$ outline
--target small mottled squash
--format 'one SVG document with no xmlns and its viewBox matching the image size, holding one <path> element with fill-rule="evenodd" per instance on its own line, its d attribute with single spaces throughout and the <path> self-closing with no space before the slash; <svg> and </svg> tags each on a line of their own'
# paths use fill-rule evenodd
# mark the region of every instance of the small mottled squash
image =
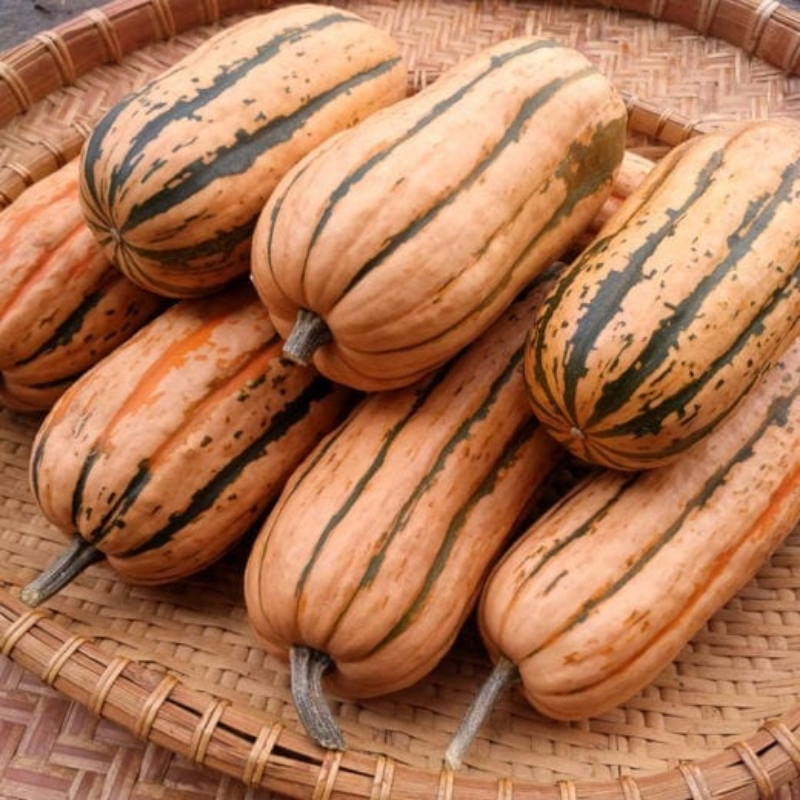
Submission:
<svg viewBox="0 0 800 800">
<path fill-rule="evenodd" d="M 166 300 L 131 283 L 109 262 L 85 222 L 78 197 L 78 162 L 74 160 L 37 182 L 0 213 L 0 261 L 3 278 L 0 282 L 0 405 L 22 412 L 45 412 L 71 382 L 122 343 L 166 306 Z"/>
<path fill-rule="evenodd" d="M 286 356 L 313 365 L 335 381 L 364 390 L 401 388 L 443 364 L 493 323 L 527 283 L 562 253 L 595 215 L 609 195 L 626 146 L 626 107 L 612 84 L 582 54 L 553 40 L 525 36 L 500 42 L 454 65 L 425 89 L 329 139 L 301 161 L 282 179 L 261 213 L 253 240 L 252 279 L 286 345 Z"/>
<path fill-rule="evenodd" d="M 494 326 L 449 364 L 410 387 L 366 396 L 342 425 L 324 439 L 293 474 L 257 536 L 245 569 L 245 602 L 255 638 L 269 652 L 291 663 L 292 689 L 300 717 L 312 737 L 325 747 L 344 748 L 344 740 L 322 695 L 322 681 L 335 694 L 362 698 L 384 694 L 409 686 L 433 668 L 449 648 L 473 606 L 484 575 L 545 481 L 567 452 L 541 430 L 526 403 L 521 368 L 525 331 L 541 287 L 518 300 Z"/>
<path fill-rule="evenodd" d="M 547 511 L 502 555 L 485 584 L 478 608 L 479 629 L 496 666 L 445 754 L 448 765 L 457 766 L 499 691 L 511 681 L 521 681 L 521 692 L 534 707 L 551 718 L 566 720 L 595 717 L 623 703 L 654 680 L 679 653 L 709 618 L 752 578 L 763 563 L 800 521 L 800 339 L 796 339 L 753 391 L 721 425 L 672 464 L 637 473 L 600 469 Z"/>
<path fill-rule="evenodd" d="M 407 94 L 408 79 L 398 44 L 386 33 L 351 12 L 325 4 L 291 4 L 246 19 L 210 38 L 170 69 L 111 108 L 93 129 L 83 151 L 82 196 L 86 217 L 112 261 L 135 283 L 165 296 L 185 298 L 209 293 L 248 272 L 250 239 L 257 216 L 277 181 L 299 158 L 332 134 Z"/>
<path fill-rule="evenodd" d="M 582 459 L 614 468 L 636 470 L 668 463 L 724 420 L 800 330 L 800 122 L 776 119 L 739 125 L 733 130 L 700 136 L 671 151 L 609 220 L 590 246 L 562 274 L 533 321 L 525 360 L 526 378 L 533 409 L 552 434 Z"/>
<path fill-rule="evenodd" d="M 177 302 L 72 385 L 45 418 L 33 442 L 29 473 L 33 494 L 45 518 L 74 540 L 72 548 L 23 590 L 23 599 L 34 606 L 58 590 L 90 561 L 103 555 L 121 576 L 133 583 L 160 584 L 192 574 L 217 559 L 257 522 L 298 462 L 346 414 L 355 393 L 280 357 L 281 342 L 249 284 L 213 296 Z"/>
</svg>

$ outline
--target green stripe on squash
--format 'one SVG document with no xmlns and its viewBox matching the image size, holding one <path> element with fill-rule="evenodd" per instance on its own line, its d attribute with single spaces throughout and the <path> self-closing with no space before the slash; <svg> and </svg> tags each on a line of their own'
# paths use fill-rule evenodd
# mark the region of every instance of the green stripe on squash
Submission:
<svg viewBox="0 0 800 800">
<path fill-rule="evenodd" d="M 37 604 L 61 589 L 96 557 L 104 557 L 115 571 L 130 582 L 156 584 L 177 580 L 210 564 L 232 547 L 261 517 L 293 469 L 329 430 L 340 422 L 354 400 L 353 393 L 310 370 L 287 363 L 280 355 L 281 343 L 262 304 L 247 283 L 206 298 L 178 301 L 90 372 L 78 379 L 54 406 L 41 425 L 33 442 L 30 467 L 32 493 L 43 515 L 69 537 L 78 537 L 83 543 L 40 575 L 24 597 Z"/>
<path fill-rule="evenodd" d="M 795 226 L 800 188 L 800 123 L 771 120 L 696 139 L 677 149 L 656 169 L 556 283 L 532 324 L 526 355 L 526 378 L 533 409 L 555 437 L 586 461 L 619 469 L 643 469 L 670 462 L 713 431 L 729 414 L 800 331 L 800 234 Z M 756 157 L 760 168 L 751 169 Z"/>
<path fill-rule="evenodd" d="M 535 37 L 520 37 L 504 41 L 454 65 L 423 91 L 386 109 L 322 144 L 289 171 L 265 205 L 253 237 L 252 279 L 285 342 L 285 354 L 301 363 L 311 363 L 334 381 L 366 390 L 405 387 L 442 365 L 492 324 L 531 280 L 566 249 L 606 200 L 624 154 L 627 117 L 624 103 L 612 85 L 581 54 L 557 42 Z"/>
<path fill-rule="evenodd" d="M 250 240 L 257 216 L 275 185 L 289 167 L 326 138 L 407 94 L 407 76 L 397 43 L 386 33 L 351 12 L 323 4 L 298 4 L 258 14 L 216 34 L 166 72 L 113 106 L 93 129 L 82 154 L 82 199 L 87 220 L 111 259 L 134 282 L 164 296 L 183 298 L 206 294 L 225 286 L 248 271 Z"/>
<path fill-rule="evenodd" d="M 524 332 L 551 273 L 547 273 L 485 333 L 459 356 L 412 387 L 367 395 L 337 429 L 326 437 L 291 476 L 256 537 L 245 571 L 245 599 L 253 633 L 269 652 L 290 662 L 296 708 L 310 735 L 323 746 L 345 746 L 318 685 L 324 673 L 326 687 L 344 696 L 367 697 L 403 688 L 434 667 L 452 641 L 471 608 L 486 569 L 565 452 L 546 434 L 526 406 L 522 374 Z"/>
</svg>

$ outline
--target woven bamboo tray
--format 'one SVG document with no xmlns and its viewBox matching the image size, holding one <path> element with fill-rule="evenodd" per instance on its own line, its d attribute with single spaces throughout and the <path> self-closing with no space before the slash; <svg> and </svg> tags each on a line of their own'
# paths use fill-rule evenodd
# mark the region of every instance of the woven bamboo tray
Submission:
<svg viewBox="0 0 800 800">
<path fill-rule="evenodd" d="M 0 411 L 0 651 L 7 661 L 48 683 L 62 696 L 141 739 L 237 783 L 281 796 L 305 798 L 494 798 L 628 800 L 800 797 L 800 530 L 791 536 L 751 583 L 720 611 L 651 686 L 614 711 L 581 723 L 555 723 L 539 716 L 512 692 L 501 700 L 457 774 L 441 768 L 441 753 L 490 665 L 470 623 L 447 658 L 419 686 L 365 703 L 331 701 L 351 748 L 344 753 L 323 752 L 304 735 L 292 707 L 286 667 L 261 652 L 250 636 L 239 586 L 248 542 L 203 574 L 157 590 L 125 585 L 101 562 L 39 610 L 22 605 L 18 591 L 60 551 L 64 538 L 38 515 L 27 486 L 29 446 L 39 420 Z M 477 2 L 355 0 L 342 4 L 393 32 L 404 48 L 411 88 L 419 87 L 466 54 L 499 39 L 525 32 L 555 36 L 584 51 L 623 90 L 630 108 L 630 146 L 655 157 L 695 133 L 743 119 L 800 114 L 800 14 L 772 0 L 628 0 L 619 3 Z M 121 0 L 89 12 L 0 55 L 0 208 L 76 153 L 91 125 L 106 108 L 224 26 L 271 3 L 254 0 Z"/>
</svg>

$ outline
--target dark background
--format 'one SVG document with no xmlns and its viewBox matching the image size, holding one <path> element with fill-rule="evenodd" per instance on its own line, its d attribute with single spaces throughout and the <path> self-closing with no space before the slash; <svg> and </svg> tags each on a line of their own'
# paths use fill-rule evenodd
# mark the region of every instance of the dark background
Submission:
<svg viewBox="0 0 800 800">
<path fill-rule="evenodd" d="M 28 39 L 36 32 L 54 27 L 66 21 L 87 9 L 102 4 L 101 0 L 0 0 L 0 52 Z"/>
</svg>

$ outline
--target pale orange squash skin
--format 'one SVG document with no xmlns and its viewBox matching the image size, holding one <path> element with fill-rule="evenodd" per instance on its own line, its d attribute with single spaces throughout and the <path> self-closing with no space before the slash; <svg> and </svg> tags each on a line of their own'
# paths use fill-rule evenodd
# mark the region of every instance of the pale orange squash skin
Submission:
<svg viewBox="0 0 800 800">
<path fill-rule="evenodd" d="M 247 563 L 244 587 L 248 615 L 256 640 L 275 656 L 288 660 L 291 647 L 302 646 L 327 654 L 335 664 L 324 680 L 332 692 L 351 697 L 376 696 L 407 687 L 431 670 L 447 651 L 474 603 L 482 578 L 540 486 L 565 452 L 541 432 L 526 406 L 518 363 L 524 326 L 537 297 L 535 293 L 516 304 L 449 367 L 411 387 L 368 395 L 337 430 L 328 436 L 292 475 L 258 535 Z"/>
<path fill-rule="evenodd" d="M 484 641 L 495 659 L 502 655 L 519 669 L 524 697 L 543 714 L 563 720 L 597 716 L 624 702 L 651 682 L 680 652 L 702 625 L 752 578 L 761 565 L 800 521 L 800 340 L 795 340 L 777 364 L 765 375 L 755 390 L 722 425 L 673 464 L 636 474 L 602 470 L 532 525 L 500 560 L 485 585 L 479 608 L 479 624 Z"/>
<path fill-rule="evenodd" d="M 558 440 L 585 461 L 612 468 L 634 470 L 667 464 L 720 424 L 800 331 L 800 232 L 796 224 L 800 207 L 800 121 L 778 118 L 748 123 L 689 140 L 666 155 L 604 225 L 592 242 L 565 271 L 533 321 L 526 358 L 526 378 L 534 411 Z"/>
<path fill-rule="evenodd" d="M 248 273 L 251 235 L 257 217 L 277 182 L 294 163 L 331 135 L 406 95 L 409 83 L 399 44 L 385 31 L 343 8 L 319 2 L 280 5 L 245 19 L 217 33 L 155 79 L 111 108 L 94 127 L 83 150 L 81 198 L 88 221 L 109 257 L 134 283 L 174 299 L 209 294 Z"/>
<path fill-rule="evenodd" d="M 17 411 L 45 412 L 72 381 L 110 352 L 167 306 L 166 300 L 131 283 L 109 262 L 86 224 L 78 197 L 78 165 L 75 159 L 28 188 L 15 202 L 0 213 L 0 262 L 4 271 L 0 286 L 0 403 Z M 58 333 L 66 325 L 70 332 Z"/>
<path fill-rule="evenodd" d="M 654 168 L 657 162 L 633 150 L 626 150 L 620 167 L 615 176 L 611 193 L 599 210 L 584 230 L 580 232 L 569 249 L 577 255 L 590 244 L 626 200 L 638 187 L 646 177 Z"/>
<path fill-rule="evenodd" d="M 331 338 L 312 353 L 313 364 L 326 376 L 364 391 L 405 387 L 444 363 L 490 326 L 526 284 L 570 245 L 608 198 L 625 149 L 626 109 L 614 87 L 579 52 L 533 36 L 506 40 L 458 63 L 419 93 L 374 114 L 347 131 L 331 137 L 301 161 L 282 179 L 260 216 L 253 238 L 251 271 L 255 285 L 281 335 L 289 338 L 301 309 L 323 319 Z"/>
<path fill-rule="evenodd" d="M 77 533 L 100 550 L 118 573 L 133 583 L 163 584 L 196 572 L 219 558 L 258 520 L 301 458 L 344 416 L 352 400 L 352 392 L 320 378 L 314 370 L 287 363 L 280 356 L 280 340 L 251 287 L 244 284 L 209 298 L 177 302 L 75 383 L 61 397 L 46 416 L 34 439 L 30 468 L 33 493 L 44 516 L 68 536 Z"/>
</svg>

